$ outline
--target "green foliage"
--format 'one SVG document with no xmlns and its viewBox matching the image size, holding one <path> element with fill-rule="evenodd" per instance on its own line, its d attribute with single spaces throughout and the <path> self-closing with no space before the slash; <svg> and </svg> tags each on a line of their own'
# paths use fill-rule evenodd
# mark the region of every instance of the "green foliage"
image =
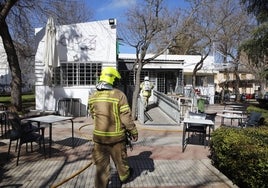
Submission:
<svg viewBox="0 0 268 188">
<path fill-rule="evenodd" d="M 242 3 L 246 6 L 247 10 L 249 13 L 253 13 L 256 17 L 259 22 L 264 22 L 268 21 L 268 15 L 267 4 L 267 0 L 241 0 Z"/>
<path fill-rule="evenodd" d="M 249 40 L 244 41 L 240 47 L 240 51 L 244 51 L 248 56 L 253 65 L 264 67 L 260 73 L 259 73 L 261 78 L 264 79 L 268 77 L 268 72 L 266 64 L 266 58 L 268 54 L 268 17 L 267 0 L 241 0 L 241 2 L 245 4 L 249 13 L 253 13 L 256 17 L 258 22 L 258 26 L 254 28 L 251 32 L 251 36 Z"/>
<path fill-rule="evenodd" d="M 268 127 L 264 126 L 265 127 L 253 128 L 244 128 L 222 127 L 213 132 L 210 144 L 211 156 L 212 162 L 214 166 L 231 179 L 233 183 L 234 183 L 240 187 L 268 187 L 267 181 L 268 177 Z"/>
<path fill-rule="evenodd" d="M 252 58 L 252 61 L 256 61 L 260 58 L 263 58 L 265 54 L 266 55 L 267 55 L 268 39 L 268 22 L 267 22 L 255 28 L 252 32 L 252 38 L 244 42 L 242 46 L 241 46 L 246 53 Z"/>
</svg>

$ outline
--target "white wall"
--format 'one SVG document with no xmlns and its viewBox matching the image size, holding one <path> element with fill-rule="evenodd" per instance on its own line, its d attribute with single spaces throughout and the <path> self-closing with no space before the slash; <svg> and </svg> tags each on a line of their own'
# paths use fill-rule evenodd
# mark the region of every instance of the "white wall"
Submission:
<svg viewBox="0 0 268 188">
<path fill-rule="evenodd" d="M 6 68 L 8 67 L 7 60 L 6 51 L 5 53 L 4 47 L 2 42 L 2 38 L 0 38 L 0 67 L 1 69 Z"/>
<path fill-rule="evenodd" d="M 34 59 L 31 57 L 22 57 L 18 52 L 18 58 L 21 71 L 22 81 L 23 85 L 22 86 L 22 92 L 32 91 L 32 85 L 33 87 L 35 81 L 34 68 Z M 7 59 L 7 57 L 2 41 L 1 37 L 0 39 L 0 84 L 5 86 L 5 91 L 10 92 L 11 74 L 10 75 L 9 65 Z M 3 88 L 0 88 L 0 90 L 1 92 Z"/>
<path fill-rule="evenodd" d="M 81 23 L 69 25 L 56 26 L 57 30 L 57 36 L 56 34 L 58 52 L 61 62 L 79 61 L 86 62 L 90 61 L 109 62 L 114 62 L 116 57 L 116 31 L 115 27 L 111 26 L 107 20 L 103 20 L 101 21 L 97 21 L 85 23 Z M 39 61 L 43 62 L 44 58 L 44 54 L 45 41 L 44 37 L 45 33 L 45 27 L 43 28 L 36 29 L 36 39 L 38 43 L 37 52 L 35 57 L 35 61 Z"/>
<path fill-rule="evenodd" d="M 104 66 L 116 63 L 116 30 L 115 26 L 109 25 L 109 20 L 104 20 L 100 21 L 97 21 L 85 23 L 81 23 L 70 25 L 56 26 L 56 31 L 57 49 L 59 56 L 60 62 L 99 62 L 103 62 Z M 35 58 L 35 72 L 37 80 L 36 81 L 36 85 L 43 85 L 44 63 L 45 33 L 45 27 L 36 29 L 36 36 L 37 50 Z"/>
<path fill-rule="evenodd" d="M 79 62 L 84 62 L 88 63 L 95 62 L 101 62 L 105 66 L 115 66 L 116 62 L 116 29 L 115 25 L 110 25 L 108 20 L 98 21 L 68 25 L 56 26 L 56 31 L 57 49 L 61 63 L 72 62 L 72 63 Z M 83 108 L 83 115 L 86 115 L 86 110 L 89 90 L 95 86 L 84 86 L 62 87 L 52 87 L 44 86 L 43 82 L 44 70 L 44 54 L 45 42 L 44 38 L 45 34 L 45 27 L 36 29 L 36 36 L 37 50 L 35 58 L 36 93 L 36 109 L 41 110 L 55 110 L 55 105 L 59 98 L 80 98 Z"/>
<path fill-rule="evenodd" d="M 54 111 L 58 110 L 57 108 L 57 104 L 59 100 L 59 99 L 66 98 L 77 98 L 81 100 L 81 107 L 79 110 L 77 106 L 75 107 L 75 111 L 81 110 L 81 116 L 86 116 L 87 110 L 88 99 L 89 95 L 95 88 L 94 86 L 89 86 L 69 87 L 57 87 L 53 88 L 46 86 L 36 86 L 36 110 L 47 111 Z"/>
</svg>

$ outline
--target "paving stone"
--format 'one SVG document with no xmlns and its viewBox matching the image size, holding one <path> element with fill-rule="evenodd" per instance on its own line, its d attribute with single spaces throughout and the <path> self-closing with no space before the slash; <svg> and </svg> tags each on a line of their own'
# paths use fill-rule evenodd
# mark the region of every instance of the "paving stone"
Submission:
<svg viewBox="0 0 268 188">
<path fill-rule="evenodd" d="M 188 145 L 183 154 L 181 148 L 182 132 L 178 126 L 159 125 L 155 126 L 151 125 L 141 125 L 136 121 L 139 131 L 139 141 L 133 144 L 134 148 L 133 151 L 128 150 L 129 160 L 130 165 L 135 169 L 132 181 L 121 186 L 116 169 L 112 162 L 111 181 L 108 188 L 154 188 L 197 187 L 221 188 L 236 187 L 230 180 L 211 165 L 211 161 L 208 157 L 209 153 L 209 148 L 198 144 Z M 71 126 L 67 123 L 58 123 L 53 126 L 53 146 L 51 158 L 44 158 L 41 152 L 38 152 L 38 147 L 35 147 L 34 153 L 26 153 L 23 146 L 19 163 L 16 167 L 16 155 L 13 145 L 11 161 L 6 159 L 9 139 L 1 139 L 0 154 L 1 163 L 0 170 L 0 187 L 23 187 L 27 188 L 38 187 L 73 187 L 81 187 L 94 188 L 94 182 L 95 166 L 91 165 L 82 171 L 91 161 L 91 154 L 93 145 L 91 138 L 93 128 L 91 119 L 84 117 L 74 118 L 75 132 L 75 147 L 72 149 L 71 138 Z M 224 107 L 220 105 L 215 105 L 209 108 L 211 110 L 220 111 Z M 220 120 L 215 120 L 218 127 Z"/>
</svg>

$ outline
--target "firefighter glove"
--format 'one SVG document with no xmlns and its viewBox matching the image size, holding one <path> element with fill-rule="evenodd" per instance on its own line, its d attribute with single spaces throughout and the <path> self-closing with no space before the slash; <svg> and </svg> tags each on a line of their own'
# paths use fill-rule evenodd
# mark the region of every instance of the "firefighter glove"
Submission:
<svg viewBox="0 0 268 188">
<path fill-rule="evenodd" d="M 131 141 L 136 142 L 138 139 L 138 134 L 135 134 L 131 136 Z"/>
</svg>

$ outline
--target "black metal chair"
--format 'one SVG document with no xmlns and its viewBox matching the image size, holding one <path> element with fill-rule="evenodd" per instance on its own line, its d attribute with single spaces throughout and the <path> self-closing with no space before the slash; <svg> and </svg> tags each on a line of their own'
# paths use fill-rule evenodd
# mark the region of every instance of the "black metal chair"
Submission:
<svg viewBox="0 0 268 188">
<path fill-rule="evenodd" d="M 263 125 L 264 121 L 264 117 L 263 119 L 262 114 L 261 112 L 250 112 L 250 113 L 247 118 L 244 122 L 239 123 L 239 126 L 244 128 L 245 127 L 257 127 Z"/>
<path fill-rule="evenodd" d="M 26 144 L 26 151 L 28 151 L 28 143 L 32 144 L 31 145 L 31 151 L 33 151 L 33 148 L 32 143 L 36 141 L 39 145 L 40 150 L 41 148 L 41 141 L 43 145 L 43 150 L 45 158 L 46 158 L 45 144 L 44 135 L 44 128 L 41 128 L 34 126 L 30 123 L 29 122 L 23 123 L 19 117 L 16 113 L 8 112 L 7 113 L 7 119 L 9 124 L 12 128 L 10 134 L 10 141 L 8 151 L 8 155 L 9 157 L 11 146 L 13 141 L 16 141 L 16 147 L 15 152 L 18 149 L 16 166 L 17 164 L 18 166 L 21 149 L 22 144 Z"/>
<path fill-rule="evenodd" d="M 9 128 L 6 121 L 6 116 L 7 106 L 4 104 L 0 103 L 0 112 L 1 110 L 0 116 L 1 132 L 2 135 L 1 136 L 6 138 L 6 134 L 8 133 L 9 129 Z"/>
<path fill-rule="evenodd" d="M 209 126 L 209 128 L 208 135 L 207 135 L 209 140 L 210 140 L 211 130 L 215 131 L 213 130 L 215 130 L 215 121 L 217 113 L 217 112 L 213 113 L 206 113 L 206 119 L 211 120 L 214 122 L 214 125 L 213 126 Z"/>
<path fill-rule="evenodd" d="M 215 124 L 215 120 L 216 118 L 217 112 L 213 113 L 206 113 L 206 119 L 212 120 Z M 216 125 L 212 126 L 212 129 L 215 130 L 215 126 Z"/>
</svg>

